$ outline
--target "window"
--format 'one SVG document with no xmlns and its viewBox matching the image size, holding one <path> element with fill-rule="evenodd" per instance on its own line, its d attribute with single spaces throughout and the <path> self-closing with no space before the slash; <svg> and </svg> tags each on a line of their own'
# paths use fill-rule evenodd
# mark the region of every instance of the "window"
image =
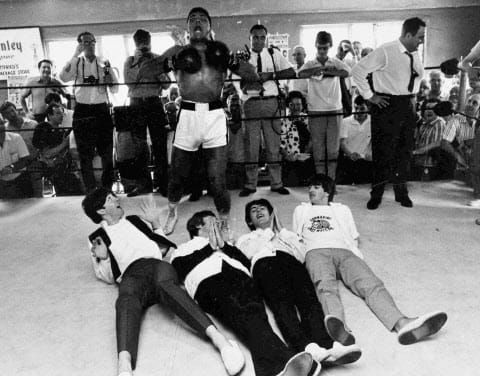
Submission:
<svg viewBox="0 0 480 376">
<path fill-rule="evenodd" d="M 336 48 L 341 40 L 346 39 L 352 41 L 360 41 L 364 47 L 368 47 L 375 48 L 384 43 L 398 39 L 401 32 L 403 21 L 391 21 L 393 22 L 371 23 L 328 24 L 310 25 L 303 25 L 300 29 L 300 42 L 305 48 L 307 55 L 307 59 L 314 59 L 316 55 L 315 41 L 318 31 L 327 31 L 332 35 L 333 41 L 333 46 L 328 53 L 332 57 L 336 55 Z M 420 57 L 423 59 L 423 45 L 420 45 L 419 50 Z"/>
<path fill-rule="evenodd" d="M 103 59 L 108 59 L 112 66 L 118 76 L 120 82 L 124 82 L 123 77 L 123 66 L 127 57 L 133 55 L 135 50 L 134 42 L 131 35 L 108 35 L 104 36 L 97 36 L 96 55 Z M 46 42 L 46 52 L 49 59 L 53 60 L 55 67 L 54 72 L 59 72 L 70 59 L 77 45 L 76 38 L 59 40 L 51 40 Z M 170 47 L 174 45 L 174 40 L 169 33 L 152 33 L 152 51 L 160 54 Z M 127 100 L 128 89 L 126 85 L 120 85 L 119 92 L 110 98 L 114 105 L 124 105 Z"/>
</svg>

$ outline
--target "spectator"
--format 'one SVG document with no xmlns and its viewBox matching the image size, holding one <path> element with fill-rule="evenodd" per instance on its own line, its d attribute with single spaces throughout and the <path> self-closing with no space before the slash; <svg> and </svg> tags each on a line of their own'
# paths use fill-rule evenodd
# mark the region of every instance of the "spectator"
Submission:
<svg viewBox="0 0 480 376">
<path fill-rule="evenodd" d="M 337 179 L 337 184 L 356 184 L 371 183 L 372 179 L 372 175 L 371 130 L 370 115 L 367 113 L 369 109 L 365 100 L 360 96 L 356 96 L 354 103 L 355 114 L 342 120 L 340 131 L 340 148 L 342 154 L 339 160 Z"/>
<path fill-rule="evenodd" d="M 426 79 L 422 79 L 420 82 L 419 89 L 416 95 L 416 111 L 419 112 L 422 104 L 424 100 L 428 98 L 430 89 L 430 87 Z"/>
<path fill-rule="evenodd" d="M 140 73 L 141 67 L 160 56 L 151 52 L 151 34 L 146 30 L 138 29 L 133 36 L 136 48 L 134 56 L 129 56 L 124 65 L 124 80 L 128 83 L 130 103 L 134 116 L 132 131 L 132 136 L 146 142 L 148 129 L 152 145 L 155 167 L 154 174 L 155 180 L 154 185 L 163 196 L 167 196 L 168 178 L 167 138 L 168 134 L 166 117 L 160 97 L 162 89 L 168 89 L 169 84 L 164 82 L 170 80 L 166 74 L 161 74 L 156 78 L 157 84 L 144 84 L 153 80 L 148 77 L 143 77 Z M 138 171 L 135 175 L 137 181 L 136 186 L 127 195 L 132 196 L 152 191 L 152 181 L 148 167 L 150 159 L 146 153 L 142 152 L 143 148 L 137 152 Z"/>
<path fill-rule="evenodd" d="M 342 97 L 342 104 L 344 115 L 344 117 L 349 116 L 352 111 L 352 95 L 354 91 L 351 78 L 340 77 L 340 82 Z M 337 52 L 336 57 L 348 65 L 350 69 L 356 64 L 355 53 L 352 46 L 351 42 L 348 40 L 342 40 L 337 48 Z"/>
<path fill-rule="evenodd" d="M 31 197 L 33 193 L 29 175 L 26 171 L 27 164 L 30 162 L 28 149 L 22 137 L 15 133 L 6 131 L 4 119 L 0 118 L 0 198 L 4 199 L 9 198 L 20 198 Z"/>
<path fill-rule="evenodd" d="M 261 136 L 262 132 L 265 143 L 266 155 L 270 177 L 271 191 L 284 195 L 290 193 L 283 185 L 281 177 L 280 151 L 280 143 L 281 123 L 280 119 L 267 119 L 281 115 L 282 109 L 278 99 L 280 91 L 277 79 L 286 79 L 295 77 L 295 71 L 278 49 L 266 47 L 267 37 L 267 30 L 265 26 L 257 24 L 250 29 L 250 39 L 252 51 L 249 62 L 256 67 L 257 72 L 260 77 L 261 85 L 249 85 L 243 88 L 244 94 L 242 98 L 244 105 L 244 114 L 246 118 L 268 118 L 263 120 L 246 120 L 245 124 L 246 174 L 246 183 L 239 196 L 244 197 L 256 192 L 258 177 L 258 165 Z"/>
<path fill-rule="evenodd" d="M 474 120 L 470 117 L 477 117 L 478 113 L 480 101 L 480 94 L 474 94 L 470 96 L 469 95 L 465 109 L 465 113 L 468 117 L 458 114 L 446 116 L 446 124 L 441 144 L 442 148 L 453 157 L 462 168 L 467 169 L 471 168 L 472 149 L 475 136 L 475 125 Z"/>
<path fill-rule="evenodd" d="M 420 127 L 416 130 L 415 143 L 415 149 L 413 150 L 414 160 L 413 178 L 425 180 L 444 179 L 452 178 L 456 161 L 441 148 L 441 142 L 445 129 L 445 123 L 444 119 L 436 115 L 434 108 L 440 101 L 437 99 L 426 99 L 423 103 L 421 109 L 421 117 L 422 119 Z"/>
<path fill-rule="evenodd" d="M 423 75 L 424 70 L 417 50 L 419 45 L 424 42 L 426 22 L 416 17 L 407 19 L 403 24 L 400 39 L 383 44 L 366 57 L 359 61 L 352 70 L 352 75 L 361 95 L 373 104 L 371 111 L 372 115 L 372 154 L 374 165 L 372 188 L 367 206 L 369 210 L 376 210 L 381 203 L 385 187 L 388 182 L 393 183 L 396 202 L 400 202 L 401 206 L 411 208 L 413 204 L 409 196 L 406 183 L 411 155 L 414 144 L 415 114 L 415 103 L 414 98 L 417 93 L 420 79 Z M 374 91 L 366 78 L 372 72 Z"/>
<path fill-rule="evenodd" d="M 292 56 L 295 62 L 294 70 L 298 75 L 298 72 L 305 63 L 306 54 L 305 50 L 303 46 L 298 45 L 293 48 Z M 304 79 L 297 79 L 299 78 L 289 81 L 289 91 L 298 91 L 302 93 L 302 95 L 306 97 L 307 93 L 308 85 L 308 80 Z"/>
<path fill-rule="evenodd" d="M 92 33 L 86 31 L 79 34 L 77 38 L 78 45 L 75 50 L 74 55 L 61 71 L 60 78 L 65 82 L 71 82 L 91 85 L 74 87 L 74 93 L 76 104 L 73 116 L 73 129 L 79 154 L 83 180 L 87 191 L 94 189 L 96 184 L 92 163 L 96 150 L 101 157 L 103 170 L 102 177 L 102 185 L 109 189 L 114 179 L 113 172 L 113 124 L 108 105 L 108 91 L 115 94 L 118 90 L 116 73 L 111 68 L 108 60 L 100 60 L 95 54 L 96 39 Z"/>
<path fill-rule="evenodd" d="M 308 114 L 313 116 L 309 122 L 313 146 L 313 155 L 316 173 L 327 174 L 334 179 L 336 171 L 339 148 L 339 130 L 342 118 L 342 99 L 340 78 L 349 76 L 350 68 L 343 62 L 335 58 L 328 58 L 328 52 L 332 45 L 332 38 L 330 34 L 321 30 L 317 35 L 316 40 L 317 55 L 315 60 L 307 61 L 298 74 L 300 78 L 308 78 L 308 94 L 307 98 Z"/>
<path fill-rule="evenodd" d="M 353 47 L 353 53 L 355 61 L 355 63 L 359 61 L 363 56 L 362 54 L 363 50 L 362 47 L 362 43 L 359 41 L 353 41 L 352 45 Z"/>
<path fill-rule="evenodd" d="M 76 176 L 71 172 L 72 161 L 69 151 L 69 134 L 71 130 L 60 128 L 62 124 L 64 115 L 64 110 L 62 106 L 53 102 L 47 108 L 46 112 L 48 121 L 40 123 L 35 129 L 32 142 L 39 152 L 36 161 L 32 163 L 31 167 L 34 184 L 34 192 L 39 192 L 38 188 L 41 184 L 42 177 L 46 177 L 54 184 L 57 195 L 69 195 L 81 193 L 80 183 Z"/>
<path fill-rule="evenodd" d="M 61 82 L 52 77 L 52 72 L 53 62 L 47 59 L 39 61 L 38 67 L 41 76 L 29 77 L 25 83 L 26 88 L 21 92 L 21 104 L 24 111 L 28 116 L 33 118 L 37 123 L 45 121 L 46 111 L 47 106 L 45 102 L 45 97 L 50 93 L 57 93 L 63 95 L 65 95 Z M 32 97 L 32 110 L 28 109 L 26 98 L 30 96 Z M 42 86 L 40 87 L 28 87 L 30 86 Z"/>
<path fill-rule="evenodd" d="M 443 76 L 441 72 L 437 71 L 430 71 L 429 76 L 430 90 L 428 95 L 428 99 L 437 99 L 441 101 L 448 99 L 443 97 L 442 92 Z"/>
<path fill-rule="evenodd" d="M 313 160 L 311 157 L 311 152 L 312 146 L 310 132 L 308 128 L 308 119 L 303 111 L 306 105 L 306 101 L 302 94 L 298 91 L 291 91 L 287 98 L 287 117 L 282 120 L 281 143 L 280 149 L 284 162 L 283 174 L 285 183 L 288 181 L 290 186 L 299 185 L 305 185 L 308 180 L 315 171 Z M 296 175 L 292 180 L 289 175 Z"/>
<path fill-rule="evenodd" d="M 0 106 L 0 113 L 7 121 L 5 126 L 9 132 L 14 132 L 19 134 L 23 139 L 28 149 L 29 154 L 31 158 L 36 158 L 36 150 L 32 143 L 33 131 L 37 125 L 37 121 L 22 117 L 17 110 L 15 104 L 7 101 Z"/>
</svg>

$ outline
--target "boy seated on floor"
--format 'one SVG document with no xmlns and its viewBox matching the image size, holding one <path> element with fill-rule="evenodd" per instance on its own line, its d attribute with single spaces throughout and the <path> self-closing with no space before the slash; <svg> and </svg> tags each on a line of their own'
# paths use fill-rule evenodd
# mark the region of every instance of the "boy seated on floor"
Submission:
<svg viewBox="0 0 480 376">
<path fill-rule="evenodd" d="M 365 262 L 358 246 L 359 235 L 350 209 L 345 205 L 332 202 L 334 195 L 334 182 L 330 177 L 320 174 L 313 178 L 309 187 L 309 203 L 303 203 L 295 208 L 293 216 L 293 230 L 305 241 L 306 249 L 305 264 L 316 289 L 317 295 L 322 305 L 325 315 L 325 326 L 332 339 L 346 345 L 355 344 L 355 338 L 346 325 L 344 310 L 340 297 L 338 285 L 338 279 L 356 295 L 362 298 L 386 328 L 397 333 L 399 342 L 404 345 L 413 344 L 438 332 L 446 322 L 448 316 L 443 312 L 433 312 L 414 318 L 407 317 L 398 309 L 392 297 L 382 282 Z"/>
</svg>

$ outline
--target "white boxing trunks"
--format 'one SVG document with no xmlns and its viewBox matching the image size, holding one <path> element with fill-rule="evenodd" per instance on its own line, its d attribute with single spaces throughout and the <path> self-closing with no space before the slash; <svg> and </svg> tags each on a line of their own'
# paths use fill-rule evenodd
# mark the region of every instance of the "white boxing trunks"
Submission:
<svg viewBox="0 0 480 376">
<path fill-rule="evenodd" d="M 182 101 L 176 130 L 174 138 L 174 146 L 185 151 L 197 151 L 200 145 L 205 149 L 210 148 L 221 147 L 227 145 L 227 119 L 221 101 L 205 103 Z"/>
</svg>

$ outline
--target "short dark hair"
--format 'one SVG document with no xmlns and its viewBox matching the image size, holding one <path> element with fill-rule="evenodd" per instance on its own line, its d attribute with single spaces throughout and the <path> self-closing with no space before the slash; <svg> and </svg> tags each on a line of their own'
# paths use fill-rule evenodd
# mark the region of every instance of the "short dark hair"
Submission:
<svg viewBox="0 0 480 376">
<path fill-rule="evenodd" d="M 81 33 L 77 36 L 77 42 L 80 43 L 82 42 L 82 37 L 88 35 L 92 36 L 92 37 L 95 41 L 95 37 L 94 34 L 88 31 L 85 31 Z"/>
<path fill-rule="evenodd" d="M 435 98 L 428 98 L 430 99 L 425 99 L 422 103 L 420 109 L 421 114 L 423 115 L 427 108 L 427 105 L 430 104 L 435 104 L 434 108 L 438 103 L 442 102 L 439 99 Z M 433 111 L 433 108 L 432 109 Z"/>
<path fill-rule="evenodd" d="M 133 37 L 135 44 L 142 43 L 142 42 L 147 43 L 149 43 L 151 40 L 151 34 L 147 31 L 142 29 L 138 29 L 133 35 Z"/>
<path fill-rule="evenodd" d="M 43 59 L 39 61 L 37 65 L 38 69 L 40 69 L 40 68 L 43 63 L 47 63 L 51 65 L 52 66 L 53 66 L 53 62 L 51 60 L 47 59 Z"/>
<path fill-rule="evenodd" d="M 330 46 L 333 46 L 333 42 L 332 35 L 329 33 L 325 31 L 321 31 L 317 33 L 315 44 L 330 44 Z"/>
<path fill-rule="evenodd" d="M 359 95 L 355 98 L 354 102 L 354 106 L 355 105 L 359 106 L 366 105 L 368 106 L 364 98 L 360 95 Z"/>
<path fill-rule="evenodd" d="M 13 107 L 16 109 L 16 105 L 14 103 L 7 101 L 5 101 L 0 107 L 0 113 L 2 113 L 8 109 L 8 108 Z"/>
<path fill-rule="evenodd" d="M 330 177 L 324 174 L 316 174 L 310 179 L 309 186 L 316 185 L 321 185 L 323 189 L 327 194 L 328 192 L 328 202 L 334 201 L 333 200 L 335 193 L 335 184 L 334 180 Z"/>
<path fill-rule="evenodd" d="M 306 100 L 304 96 L 300 91 L 294 90 L 289 92 L 287 97 L 286 100 L 286 104 L 288 105 L 293 99 L 297 98 L 301 99 L 303 107 L 305 110 L 307 103 L 306 105 Z"/>
<path fill-rule="evenodd" d="M 198 236 L 198 231 L 199 231 L 198 227 L 204 225 L 204 218 L 209 217 L 209 216 L 216 217 L 214 213 L 210 210 L 205 210 L 194 213 L 194 214 L 187 222 L 186 226 L 189 234 L 192 239 L 196 236 Z"/>
<path fill-rule="evenodd" d="M 203 13 L 208 19 L 210 26 L 212 25 L 211 18 L 208 12 L 205 8 L 201 7 L 195 7 L 191 9 L 187 16 L 187 23 L 192 13 L 196 12 L 201 13 Z"/>
<path fill-rule="evenodd" d="M 49 93 L 46 95 L 44 100 L 47 105 L 51 103 L 51 102 L 55 102 L 59 103 L 61 102 L 61 98 L 59 94 L 57 93 L 52 93 L 54 92 L 50 93 Z"/>
<path fill-rule="evenodd" d="M 256 24 L 252 26 L 249 32 L 251 34 L 254 32 L 252 31 L 259 30 L 264 30 L 266 34 L 268 34 L 268 30 L 267 29 L 264 25 L 260 24 Z"/>
<path fill-rule="evenodd" d="M 82 207 L 85 213 L 93 222 L 97 224 L 102 221 L 102 217 L 97 211 L 103 208 L 105 204 L 106 199 L 108 195 L 113 194 L 111 190 L 109 190 L 103 187 L 99 187 L 94 190 L 86 195 L 82 202 Z"/>
<path fill-rule="evenodd" d="M 63 107 L 56 103 L 52 103 L 47 106 L 46 113 L 47 117 L 53 115 L 55 109 L 57 108 L 61 108 Z"/>
<path fill-rule="evenodd" d="M 262 199 L 258 199 L 248 202 L 245 207 L 245 221 L 250 230 L 252 230 L 252 231 L 256 229 L 251 220 L 250 211 L 252 207 L 252 206 L 257 205 L 263 206 L 267 208 L 269 212 L 270 216 L 272 214 L 274 209 L 271 203 L 266 199 L 260 198 Z"/>
<path fill-rule="evenodd" d="M 412 36 L 416 35 L 420 27 L 426 27 L 426 23 L 421 19 L 417 17 L 413 17 L 415 18 L 410 18 L 404 21 L 403 25 L 402 26 L 402 36 L 405 36 L 409 32 Z"/>
</svg>

